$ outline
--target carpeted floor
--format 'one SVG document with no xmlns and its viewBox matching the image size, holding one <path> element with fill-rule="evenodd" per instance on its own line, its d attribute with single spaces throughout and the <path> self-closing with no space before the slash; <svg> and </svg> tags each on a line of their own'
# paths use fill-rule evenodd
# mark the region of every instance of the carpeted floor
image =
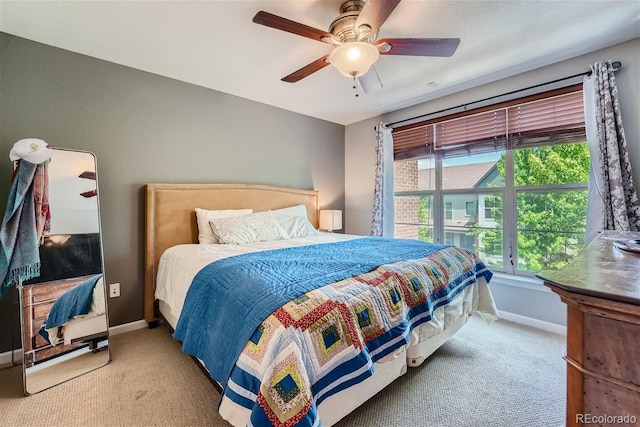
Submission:
<svg viewBox="0 0 640 427">
<path fill-rule="evenodd" d="M 501 320 L 489 326 L 476 317 L 420 367 L 412 369 L 339 423 L 338 427 L 430 427 L 434 426 L 547 427 L 559 426 L 564 423 L 565 389 L 564 337 Z M 216 412 L 219 394 L 190 357 L 181 352 L 178 344 L 163 326 L 153 330 L 145 329 L 111 337 L 113 361 L 107 366 L 35 395 L 24 397 L 22 389 L 21 367 L 0 370 L 0 426 L 229 426 Z"/>
</svg>

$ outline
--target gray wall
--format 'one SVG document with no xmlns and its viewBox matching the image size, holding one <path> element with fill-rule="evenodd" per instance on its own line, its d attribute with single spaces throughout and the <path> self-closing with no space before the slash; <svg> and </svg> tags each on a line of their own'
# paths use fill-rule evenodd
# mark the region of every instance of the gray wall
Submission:
<svg viewBox="0 0 640 427">
<path fill-rule="evenodd" d="M 640 37 L 633 40 L 528 72 L 446 96 L 347 126 L 345 132 L 345 162 L 346 166 L 345 199 L 346 209 L 345 232 L 353 234 L 368 234 L 370 230 L 375 170 L 375 137 L 373 125 L 381 121 L 390 123 L 453 107 L 587 71 L 590 64 L 605 60 L 620 60 L 623 67 L 615 73 L 629 153 L 634 170 L 635 185 L 640 189 L 640 101 Z M 565 324 L 565 307 L 557 296 L 541 285 L 531 287 L 516 287 L 505 284 L 509 280 L 496 280 L 492 288 L 498 308 L 514 314 L 561 325 Z"/>
<path fill-rule="evenodd" d="M 106 283 L 121 282 L 121 297 L 108 300 L 111 326 L 143 319 L 144 213 L 143 185 L 149 182 L 221 182 L 258 183 L 320 190 L 320 207 L 344 209 L 344 126 L 324 121 L 222 93 L 55 48 L 0 32 L 0 210 L 4 214 L 12 167 L 7 154 L 17 140 L 28 137 L 41 138 L 53 146 L 91 151 L 97 156 Z M 9 327 L 11 298 L 6 296 L 0 303 L 0 353 L 11 348 Z"/>
</svg>

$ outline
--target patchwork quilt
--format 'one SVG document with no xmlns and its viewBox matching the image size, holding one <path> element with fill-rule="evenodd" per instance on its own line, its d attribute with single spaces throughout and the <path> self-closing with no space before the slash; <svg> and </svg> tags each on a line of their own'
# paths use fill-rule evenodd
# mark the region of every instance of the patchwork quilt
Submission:
<svg viewBox="0 0 640 427">
<path fill-rule="evenodd" d="M 213 298 L 195 290 L 197 275 L 190 289 L 174 336 L 183 342 L 183 350 L 202 359 L 211 372 L 209 361 L 220 355 L 220 348 L 208 346 L 216 335 L 238 337 L 240 329 L 248 325 L 252 333 L 242 342 L 240 355 L 235 355 L 228 377 L 219 382 L 224 386 L 223 400 L 228 399 L 251 412 L 250 424 L 256 426 L 320 426 L 316 407 L 325 399 L 352 385 L 359 383 L 373 374 L 374 363 L 405 345 L 412 329 L 430 320 L 435 310 L 449 302 L 459 293 L 482 277 L 488 281 L 492 274 L 477 257 L 459 248 L 414 241 L 407 246 L 397 239 L 365 238 L 351 241 L 262 252 L 261 259 L 270 252 L 277 252 L 281 260 L 308 259 L 310 248 L 321 260 L 328 261 L 325 273 L 317 271 L 324 262 L 312 265 L 313 275 L 307 270 L 290 274 L 291 264 L 284 263 L 285 275 L 281 269 L 275 274 L 259 262 L 257 269 L 244 266 L 234 273 L 219 271 L 212 276 L 219 278 L 230 275 L 236 278 L 235 284 Z M 252 281 L 257 274 L 275 284 L 269 292 L 275 292 L 278 306 L 255 325 L 239 319 L 235 329 L 222 329 L 214 327 L 225 307 L 248 296 L 232 291 Z M 362 265 L 354 253 L 366 254 L 367 262 Z M 200 287 L 220 290 L 220 282 Z M 309 277 L 326 277 L 322 280 L 313 279 L 314 285 L 308 287 Z M 258 293 L 257 300 L 261 302 L 267 297 Z M 253 301 L 247 306 L 262 305 Z M 201 335 L 194 336 L 196 329 Z"/>
</svg>

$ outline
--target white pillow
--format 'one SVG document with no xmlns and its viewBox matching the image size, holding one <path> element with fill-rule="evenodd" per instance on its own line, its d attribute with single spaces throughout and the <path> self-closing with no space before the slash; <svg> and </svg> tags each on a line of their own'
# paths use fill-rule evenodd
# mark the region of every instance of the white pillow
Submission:
<svg viewBox="0 0 640 427">
<path fill-rule="evenodd" d="M 253 209 L 223 210 L 207 210 L 199 208 L 195 208 L 198 230 L 198 240 L 200 244 L 206 244 L 219 243 L 213 233 L 208 221 L 212 219 L 235 217 L 238 216 L 253 214 Z"/>
<path fill-rule="evenodd" d="M 212 231 L 220 243 L 229 244 L 244 244 L 248 243 L 281 239 L 282 232 L 274 214 L 270 211 L 265 211 L 241 216 L 213 219 L 209 220 L 209 224 Z"/>
<path fill-rule="evenodd" d="M 304 237 L 319 234 L 321 233 L 317 230 L 316 230 L 306 217 L 296 216 L 292 216 L 276 215 L 276 219 L 280 227 L 281 239 L 288 239 Z"/>
<path fill-rule="evenodd" d="M 301 217 L 308 219 L 307 209 L 306 209 L 305 205 L 302 204 L 294 206 L 278 209 L 272 210 L 273 213 L 279 215 L 283 215 Z"/>
</svg>

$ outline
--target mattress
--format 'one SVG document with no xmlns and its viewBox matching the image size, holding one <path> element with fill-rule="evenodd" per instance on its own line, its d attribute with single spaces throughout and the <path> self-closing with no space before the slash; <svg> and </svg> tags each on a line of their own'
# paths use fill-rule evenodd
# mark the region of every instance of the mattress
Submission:
<svg viewBox="0 0 640 427">
<path fill-rule="evenodd" d="M 335 242 L 355 239 L 362 236 L 328 233 L 319 233 L 319 234 L 302 238 L 257 242 L 240 245 L 214 244 L 184 244 L 171 247 L 164 252 L 159 261 L 156 285 L 155 297 L 166 304 L 169 309 L 170 315 L 177 318 L 182 310 L 187 292 L 195 275 L 205 266 L 215 261 L 232 256 L 255 252 L 291 247 Z"/>
</svg>

